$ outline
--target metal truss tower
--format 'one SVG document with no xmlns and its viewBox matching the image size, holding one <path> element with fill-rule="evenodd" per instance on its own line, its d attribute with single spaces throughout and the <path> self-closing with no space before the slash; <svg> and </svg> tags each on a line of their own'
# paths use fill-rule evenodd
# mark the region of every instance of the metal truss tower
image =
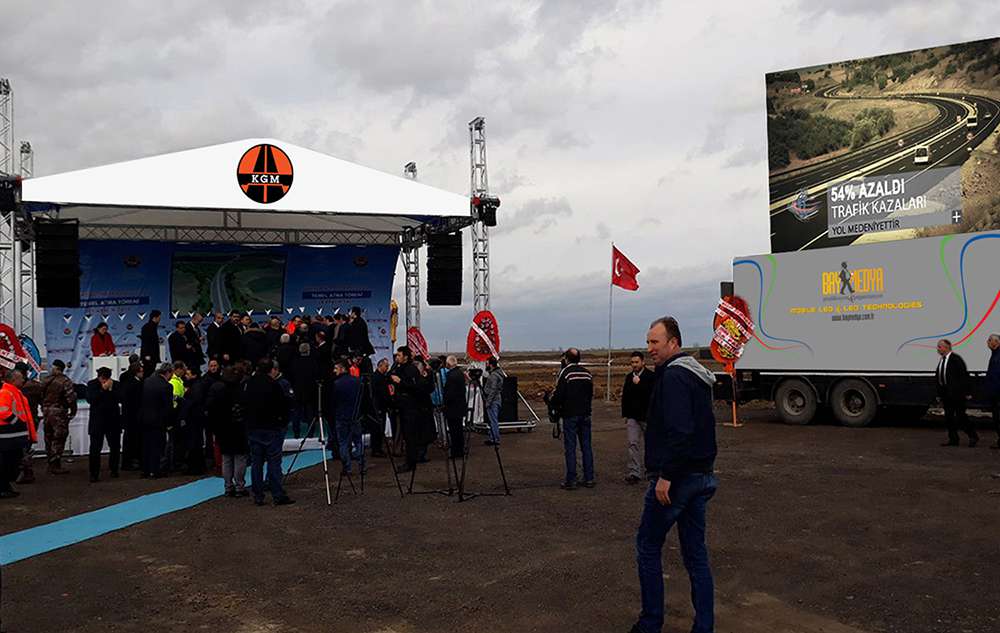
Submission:
<svg viewBox="0 0 1000 633">
<path fill-rule="evenodd" d="M 480 219 L 474 218 L 471 229 L 473 252 L 473 291 L 474 309 L 476 313 L 490 309 L 490 263 L 489 230 Z M 477 117 L 469 122 L 471 175 L 470 198 L 489 196 L 489 190 L 486 155 L 485 118 Z"/>
<path fill-rule="evenodd" d="M 23 179 L 29 178 L 33 176 L 33 150 L 29 141 L 21 141 L 20 146 L 20 174 Z"/>
<path fill-rule="evenodd" d="M 0 78 L 0 175 L 15 175 L 13 128 L 13 96 L 10 81 L 6 78 Z"/>
<path fill-rule="evenodd" d="M 16 264 L 15 241 L 16 214 L 13 209 L 0 209 L 0 322 L 11 325 L 18 330 L 17 316 L 18 312 L 15 303 L 19 289 L 17 272 L 20 267 Z M 13 105 L 11 85 L 7 78 L 0 78 L 0 176 L 6 177 L 2 185 L 6 187 L 15 187 L 14 182 L 8 177 L 15 176 L 13 145 Z"/>
<path fill-rule="evenodd" d="M 403 243 L 401 253 L 405 277 L 405 326 L 407 331 L 412 327 L 420 328 L 420 301 L 419 242 Z M 404 166 L 403 173 L 406 178 L 417 181 L 417 164 L 412 160 Z"/>
<path fill-rule="evenodd" d="M 37 338 L 34 327 L 35 317 L 35 252 L 34 248 L 23 249 L 23 245 L 33 243 L 33 227 L 27 215 L 21 214 L 15 232 L 17 239 L 14 249 L 20 253 L 14 257 L 19 264 L 19 287 L 17 304 L 19 321 L 17 329 L 17 333 L 33 338 Z M 33 177 L 33 163 L 34 155 L 32 145 L 27 141 L 20 141 L 20 174 L 22 179 Z"/>
</svg>

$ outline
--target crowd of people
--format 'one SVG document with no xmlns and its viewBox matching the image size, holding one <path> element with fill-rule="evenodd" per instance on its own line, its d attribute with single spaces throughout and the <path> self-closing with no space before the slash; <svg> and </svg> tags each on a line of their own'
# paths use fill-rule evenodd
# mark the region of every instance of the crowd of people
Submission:
<svg viewBox="0 0 1000 633">
<path fill-rule="evenodd" d="M 349 316 L 315 320 L 297 317 L 287 324 L 274 317 L 262 325 L 241 314 L 216 315 L 205 329 L 200 315 L 177 323 L 167 342 L 172 362 L 161 362 L 156 328 L 161 315 L 155 311 L 142 331 L 140 352 L 116 381 L 110 369 L 101 367 L 84 391 L 90 407 L 90 481 L 100 481 L 101 447 L 108 444 L 110 476 L 118 478 L 120 470 L 136 470 L 144 477 L 157 477 L 177 469 L 195 476 L 216 464 L 222 472 L 227 497 L 247 497 L 262 506 L 267 490 L 276 506 L 293 503 L 282 486 L 282 448 L 289 426 L 296 437 L 325 422 L 330 430 L 328 447 L 346 473 L 367 467 L 362 433 L 371 433 L 371 455 L 377 457 L 392 449 L 383 432 L 389 426 L 396 449 L 405 455 L 403 473 L 427 458 L 428 446 L 438 438 L 455 459 L 464 456 L 470 401 L 467 380 L 474 380 L 481 396 L 491 446 L 500 443 L 499 416 L 504 376 L 495 358 L 488 361 L 485 376 L 461 369 L 456 358 L 419 359 L 406 345 L 397 349 L 392 362 L 382 358 L 372 368 L 370 343 L 360 309 L 354 308 Z M 691 580 L 695 631 L 713 630 L 713 583 L 705 540 L 707 505 L 719 485 L 713 473 L 717 453 L 712 389 L 714 374 L 681 350 L 681 333 L 676 320 L 666 316 L 650 325 L 646 347 L 656 370 L 650 371 L 642 352 L 634 352 L 622 390 L 622 415 L 627 424 L 627 482 L 650 481 L 635 542 L 642 606 L 633 633 L 659 632 L 664 618 L 662 552 L 667 533 L 677 524 L 683 561 Z M 67 473 L 61 460 L 69 420 L 76 414 L 76 390 L 57 359 L 42 382 L 27 380 L 28 368 L 22 364 L 7 372 L 0 395 L 0 499 L 15 496 L 10 481 L 30 482 L 34 475 L 24 448 L 36 440 L 35 418 L 40 413 L 44 422 L 49 473 Z M 562 423 L 565 454 L 564 490 L 595 486 L 596 478 L 591 438 L 593 379 L 576 348 L 565 351 L 553 393 L 545 395 L 551 417 Z M 956 380 L 960 359 L 943 353 L 938 378 L 942 388 Z M 97 328 L 91 350 L 114 350 L 106 329 Z M 582 480 L 577 474 L 577 447 L 583 460 Z M 248 463 L 252 474 L 249 493 L 245 482 Z M 646 447 L 640 467 L 639 435 Z M 1000 337 L 990 347 L 1000 351 Z"/>
<path fill-rule="evenodd" d="M 275 505 L 294 503 L 283 488 L 281 466 L 283 444 L 289 429 L 294 438 L 320 435 L 317 423 L 329 430 L 327 447 L 346 473 L 367 467 L 362 435 L 370 434 L 371 457 L 385 457 L 390 450 L 404 457 L 399 472 L 407 472 L 428 459 L 428 447 L 438 439 L 458 459 L 465 451 L 464 425 L 468 414 L 467 375 L 454 356 L 424 359 L 405 346 L 398 348 L 392 359 L 382 358 L 372 365 L 373 348 L 361 309 L 355 306 L 347 314 L 322 317 L 296 316 L 286 323 L 276 316 L 258 324 L 245 313 L 213 314 L 209 323 L 199 314 L 177 321 L 165 341 L 170 360 L 161 359 L 158 328 L 163 314 L 154 310 L 140 332 L 139 353 L 131 355 L 128 369 L 116 378 L 110 368 L 98 367 L 95 378 L 78 391 L 61 360 L 52 360 L 49 373 L 41 381 L 29 379 L 26 365 L 7 371 L 0 408 L 0 499 L 18 495 L 10 483 L 28 484 L 34 481 L 33 458 L 25 449 L 36 441 L 36 420 L 43 420 L 47 471 L 55 476 L 68 473 L 63 453 L 80 394 L 89 403 L 90 481 L 101 481 L 102 449 L 108 446 L 107 473 L 117 479 L 123 471 L 134 471 L 144 478 L 158 478 L 175 472 L 198 477 L 213 468 L 222 474 L 227 497 L 253 497 L 254 503 L 263 504 L 268 491 Z M 492 445 L 500 441 L 498 418 L 502 384 L 494 359 L 481 386 Z M 96 357 L 114 355 L 117 349 L 104 323 L 94 330 L 90 348 Z M 250 469 L 250 487 L 246 483 L 246 470 Z M 393 439 L 386 441 L 387 425 Z"/>
</svg>

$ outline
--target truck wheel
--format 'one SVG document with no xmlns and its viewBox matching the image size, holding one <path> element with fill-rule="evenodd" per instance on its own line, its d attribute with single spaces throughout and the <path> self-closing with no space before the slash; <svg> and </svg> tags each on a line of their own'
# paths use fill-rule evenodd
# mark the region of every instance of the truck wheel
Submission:
<svg viewBox="0 0 1000 633">
<path fill-rule="evenodd" d="M 817 407 L 817 400 L 815 392 L 808 383 L 800 379 L 787 379 L 780 384 L 775 395 L 775 403 L 780 418 L 785 424 L 804 425 L 811 423 L 816 413 Z"/>
<path fill-rule="evenodd" d="M 855 428 L 868 426 L 873 420 L 877 412 L 877 397 L 873 389 L 867 382 L 857 379 L 847 379 L 839 382 L 833 387 L 830 398 L 831 408 L 834 416 L 842 425 Z"/>
</svg>

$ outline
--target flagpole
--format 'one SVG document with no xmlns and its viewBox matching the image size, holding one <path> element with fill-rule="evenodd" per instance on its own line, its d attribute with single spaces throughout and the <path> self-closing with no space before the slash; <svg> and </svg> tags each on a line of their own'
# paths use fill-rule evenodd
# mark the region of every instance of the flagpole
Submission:
<svg viewBox="0 0 1000 633">
<path fill-rule="evenodd" d="M 612 333 L 613 311 L 613 292 L 614 268 L 614 244 L 612 241 L 612 261 L 611 278 L 609 282 L 609 316 L 608 339 L 607 377 L 606 398 L 606 402 L 610 402 L 611 398 L 611 384 L 612 348 Z"/>
</svg>

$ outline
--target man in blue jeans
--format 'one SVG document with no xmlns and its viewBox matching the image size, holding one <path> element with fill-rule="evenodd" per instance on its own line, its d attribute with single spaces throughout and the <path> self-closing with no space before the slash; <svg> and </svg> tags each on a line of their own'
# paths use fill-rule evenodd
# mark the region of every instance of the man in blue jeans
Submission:
<svg viewBox="0 0 1000 633">
<path fill-rule="evenodd" d="M 503 374 L 499 369 L 498 360 L 494 357 L 490 357 L 487 362 L 487 373 L 482 387 L 485 413 L 489 427 L 489 438 L 485 443 L 489 445 L 498 445 L 500 441 L 499 416 L 502 402 Z"/>
<path fill-rule="evenodd" d="M 352 457 L 358 456 L 360 470 L 363 474 L 366 468 L 361 425 L 359 418 L 359 403 L 361 391 L 361 380 L 349 373 L 350 366 L 347 360 L 337 360 L 334 366 L 334 382 L 327 390 L 328 395 L 325 409 L 336 439 L 331 438 L 331 446 L 337 446 L 344 474 L 351 474 Z"/>
<path fill-rule="evenodd" d="M 677 524 L 683 562 L 690 578 L 692 603 L 695 614 L 692 633 L 714 633 L 714 589 L 705 536 L 707 504 L 716 491 L 717 481 L 712 472 L 717 451 L 712 396 L 714 375 L 693 358 L 681 352 L 682 339 L 678 324 L 671 316 L 653 322 L 647 335 L 647 347 L 656 369 L 645 434 L 645 466 L 651 483 L 645 496 L 643 513 L 636 537 L 637 560 L 642 606 L 638 622 L 631 629 L 631 633 L 661 633 L 664 619 L 664 592 L 662 550 L 668 531 Z"/>
<path fill-rule="evenodd" d="M 279 371 L 277 364 L 266 357 L 258 362 L 255 373 L 242 385 L 240 395 L 242 408 L 247 428 L 250 451 L 252 491 L 254 501 L 257 506 L 264 505 L 265 494 L 264 464 L 267 464 L 267 480 L 274 505 L 288 505 L 295 502 L 285 494 L 282 484 L 282 448 L 288 422 L 288 402 L 284 392 L 276 381 Z"/>
<path fill-rule="evenodd" d="M 583 487 L 592 488 L 596 486 L 591 438 L 591 423 L 593 388 L 593 381 L 591 373 L 581 365 L 581 355 L 578 349 L 570 348 L 562 356 L 563 367 L 558 377 L 555 390 L 548 402 L 550 407 L 558 412 L 563 421 L 563 433 L 565 454 L 566 474 L 560 487 L 565 490 L 573 490 L 577 488 L 576 447 L 579 440 L 584 473 Z"/>
</svg>

